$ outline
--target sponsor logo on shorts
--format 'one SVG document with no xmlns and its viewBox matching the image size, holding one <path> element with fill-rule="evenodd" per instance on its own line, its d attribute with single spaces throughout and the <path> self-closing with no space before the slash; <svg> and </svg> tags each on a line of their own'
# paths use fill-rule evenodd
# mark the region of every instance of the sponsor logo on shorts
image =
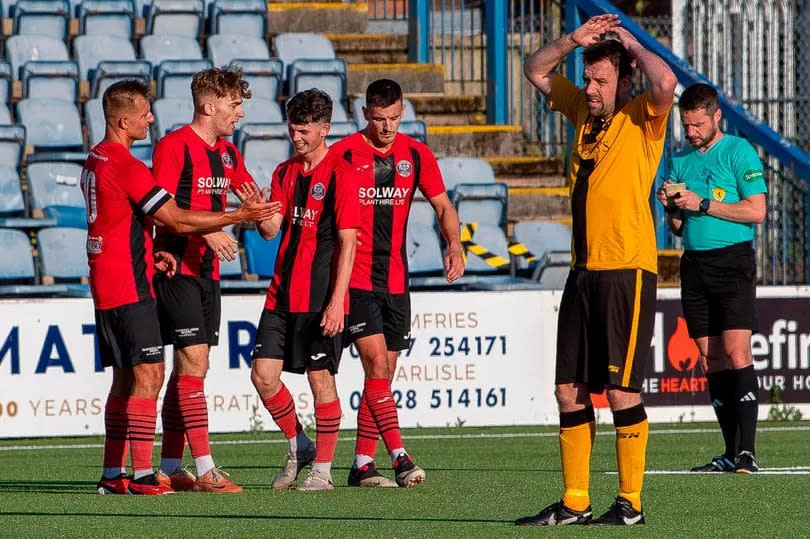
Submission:
<svg viewBox="0 0 810 539">
<path fill-rule="evenodd" d="M 609 365 L 608 370 L 612 373 L 617 373 L 620 371 L 620 367 L 615 365 Z"/>
<path fill-rule="evenodd" d="M 147 358 L 158 356 L 163 354 L 163 346 L 153 346 L 151 347 L 145 347 L 141 349 L 141 356 Z"/>
<path fill-rule="evenodd" d="M 174 330 L 177 337 L 185 338 L 194 337 L 198 335 L 200 328 L 196 327 L 192 328 L 180 328 Z"/>
<path fill-rule="evenodd" d="M 312 187 L 311 194 L 314 200 L 322 200 L 325 196 L 325 188 L 323 184 L 319 182 Z"/>
<path fill-rule="evenodd" d="M 366 322 L 362 322 L 357 324 L 349 326 L 349 330 L 351 334 L 356 334 L 362 331 L 363 329 L 367 324 Z"/>
<path fill-rule="evenodd" d="M 88 254 L 101 254 L 103 249 L 103 240 L 102 236 L 88 236 L 86 247 Z"/>
<path fill-rule="evenodd" d="M 744 181 L 748 182 L 752 182 L 759 179 L 763 178 L 763 170 L 751 169 L 753 170 L 746 171 L 743 176 Z"/>
<path fill-rule="evenodd" d="M 402 176 L 406 177 L 410 175 L 412 171 L 412 165 L 409 161 L 405 160 L 401 160 L 397 163 L 396 168 L 397 172 Z"/>
<path fill-rule="evenodd" d="M 325 353 L 317 353 L 319 354 L 312 355 L 310 356 L 312 361 L 317 361 L 327 356 L 326 355 Z"/>
<path fill-rule="evenodd" d="M 229 153 L 227 152 L 223 152 L 221 156 L 223 164 L 226 168 L 231 169 L 233 168 L 233 162 Z"/>
<path fill-rule="evenodd" d="M 722 188 L 716 188 L 712 189 L 712 195 L 714 199 L 718 201 L 722 201 L 725 197 L 726 193 L 726 190 Z"/>
</svg>

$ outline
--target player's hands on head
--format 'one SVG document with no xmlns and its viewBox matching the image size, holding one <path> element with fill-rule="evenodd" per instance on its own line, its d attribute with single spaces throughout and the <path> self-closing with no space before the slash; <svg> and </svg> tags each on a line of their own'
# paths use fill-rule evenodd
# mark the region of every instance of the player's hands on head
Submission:
<svg viewBox="0 0 810 539">
<path fill-rule="evenodd" d="M 622 27 L 618 26 L 610 30 L 616 34 L 622 44 L 631 56 L 633 58 L 636 47 L 641 46 L 637 40 L 629 31 Z"/>
<path fill-rule="evenodd" d="M 154 263 L 155 269 L 170 278 L 176 274 L 177 266 L 177 259 L 171 254 L 165 251 L 158 251 L 154 253 Z"/>
<path fill-rule="evenodd" d="M 324 312 L 320 325 L 323 329 L 322 330 L 323 335 L 329 337 L 333 337 L 342 332 L 344 328 L 344 309 L 342 303 L 334 304 L 330 303 Z"/>
<path fill-rule="evenodd" d="M 226 232 L 221 231 L 210 233 L 202 236 L 209 248 L 211 248 L 221 260 L 233 261 L 238 255 L 238 242 Z"/>
<path fill-rule="evenodd" d="M 599 41 L 602 34 L 608 31 L 615 30 L 620 23 L 617 14 L 604 14 L 592 17 L 570 34 L 571 39 L 579 46 L 585 47 Z"/>
<path fill-rule="evenodd" d="M 446 280 L 451 283 L 463 276 L 465 269 L 464 261 L 460 250 L 456 248 L 449 248 L 444 257 L 444 265 Z"/>
<path fill-rule="evenodd" d="M 697 212 L 701 208 L 699 208 L 702 197 L 691 191 L 685 189 L 679 192 L 673 199 L 676 206 L 683 210 Z"/>
</svg>

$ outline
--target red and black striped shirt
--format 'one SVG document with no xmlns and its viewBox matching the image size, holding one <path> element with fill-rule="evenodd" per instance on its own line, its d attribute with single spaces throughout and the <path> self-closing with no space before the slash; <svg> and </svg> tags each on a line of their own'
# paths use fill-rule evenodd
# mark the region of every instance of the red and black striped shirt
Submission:
<svg viewBox="0 0 810 539">
<path fill-rule="evenodd" d="M 236 189 L 244 183 L 253 181 L 244 165 L 244 161 L 235 146 L 223 138 L 219 139 L 215 145 L 209 146 L 188 124 L 163 137 L 156 145 L 153 157 L 153 174 L 157 183 L 173 194 L 178 207 L 184 209 L 220 212 L 225 210 L 228 189 Z M 159 228 L 155 240 L 156 249 L 170 252 L 179 260 L 178 274 L 219 280 L 219 258 L 200 235 L 178 235 Z"/>
<path fill-rule="evenodd" d="M 402 133 L 397 133 L 393 146 L 384 154 L 380 153 L 365 140 L 362 134 L 358 132 L 336 143 L 332 148 L 348 162 L 354 175 L 361 212 L 359 239 L 350 287 L 365 290 L 400 294 L 408 292 L 408 273 L 406 247 L 406 231 L 411 204 L 417 187 L 429 199 L 444 193 L 445 189 L 437 162 L 433 154 L 427 146 Z"/>
<path fill-rule="evenodd" d="M 301 313 L 317 313 L 326 308 L 330 299 L 336 276 L 338 257 L 338 230 L 359 227 L 359 207 L 354 186 L 347 166 L 331 149 L 319 164 L 308 172 L 304 172 L 302 157 L 297 156 L 279 165 L 273 173 L 270 200 L 282 202 L 282 238 L 274 269 L 274 275 L 267 294 L 265 309 Z M 348 293 L 344 301 L 344 311 L 348 313 Z"/>
<path fill-rule="evenodd" d="M 81 185 L 86 204 L 88 229 L 87 250 L 91 291 L 96 309 L 105 310 L 153 298 L 152 278 L 154 271 L 152 247 L 152 223 L 146 219 L 159 210 L 171 197 L 169 193 L 155 183 L 147 167 L 131 155 L 127 148 L 119 143 L 101 142 L 91 150 L 82 170 Z"/>
</svg>

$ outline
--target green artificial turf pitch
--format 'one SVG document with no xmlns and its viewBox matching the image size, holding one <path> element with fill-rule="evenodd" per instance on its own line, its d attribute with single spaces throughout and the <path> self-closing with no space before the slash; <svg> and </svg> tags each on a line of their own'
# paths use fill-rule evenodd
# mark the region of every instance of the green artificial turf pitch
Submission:
<svg viewBox="0 0 810 539">
<path fill-rule="evenodd" d="M 798 423 L 761 423 L 758 439 L 759 474 L 694 475 L 666 473 L 686 470 L 720 452 L 721 438 L 713 424 L 652 425 L 647 455 L 647 470 L 657 472 L 646 476 L 643 497 L 648 525 L 625 528 L 566 527 L 549 530 L 512 526 L 515 518 L 534 513 L 561 496 L 561 480 L 556 427 L 414 429 L 405 431 L 406 445 L 427 473 L 427 484 L 413 489 L 357 489 L 344 486 L 353 450 L 353 431 L 342 431 L 333 472 L 336 488 L 331 492 L 273 492 L 268 485 L 282 462 L 286 447 L 278 433 L 214 435 L 213 457 L 246 492 L 233 495 L 185 493 L 159 497 L 101 496 L 95 493 L 102 453 L 100 438 L 0 440 L 0 536 L 162 536 L 166 537 L 345 536 L 365 537 L 450 536 L 527 536 L 552 533 L 568 536 L 616 536 L 657 534 L 661 537 L 797 537 L 810 535 L 810 422 Z M 600 425 L 592 460 L 591 496 L 596 515 L 607 509 L 617 491 L 613 428 Z M 377 461 L 382 472 L 392 475 L 380 448 Z"/>
</svg>

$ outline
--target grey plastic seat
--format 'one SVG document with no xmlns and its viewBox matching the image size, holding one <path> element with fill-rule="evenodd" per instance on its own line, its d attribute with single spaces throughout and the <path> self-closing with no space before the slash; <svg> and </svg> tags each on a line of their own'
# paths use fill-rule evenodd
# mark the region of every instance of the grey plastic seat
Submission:
<svg viewBox="0 0 810 539">
<path fill-rule="evenodd" d="M 4 60 L 0 62 L 0 103 L 8 103 L 11 95 L 12 79 L 11 64 Z"/>
<path fill-rule="evenodd" d="M 80 77 L 78 64 L 73 61 L 29 61 L 23 67 L 21 75 L 24 98 L 43 98 L 66 99 L 74 101 L 78 98 Z"/>
<path fill-rule="evenodd" d="M 504 227 L 507 212 L 508 192 L 507 186 L 501 183 L 479 184 L 470 184 L 464 183 L 455 185 L 451 199 L 457 210 L 461 223 L 470 223 L 474 222 Z"/>
<path fill-rule="evenodd" d="M 99 62 L 90 81 L 91 85 L 90 95 L 93 97 L 101 97 L 108 87 L 116 82 L 127 79 L 137 79 L 147 84 L 151 83 L 152 73 L 152 66 L 150 62 L 143 60 L 137 60 L 133 61 L 103 61 Z"/>
<path fill-rule="evenodd" d="M 413 222 L 413 223 L 431 227 L 435 226 L 436 220 L 436 213 L 429 201 L 422 196 L 420 191 L 417 190 L 417 192 L 413 199 L 409 216 L 409 223 Z"/>
<path fill-rule="evenodd" d="M 2 247 L 3 255 L 0 259 L 0 281 L 33 281 L 36 274 L 33 260 L 31 244 L 26 233 L 20 230 L 12 229 L 0 229 L 0 244 Z"/>
<path fill-rule="evenodd" d="M 71 11 L 69 3 L 65 0 L 52 0 L 45 2 L 38 0 L 18 0 L 15 5 L 13 21 L 13 35 L 36 35 L 47 36 L 62 40 L 66 38 L 68 31 L 68 23 Z"/>
<path fill-rule="evenodd" d="M 4 103 L 0 103 L 0 125 L 8 125 L 12 123 L 9 109 Z"/>
<path fill-rule="evenodd" d="M 60 280 L 78 280 L 89 275 L 89 267 L 87 262 L 86 249 L 87 231 L 76 228 L 55 227 L 39 230 L 37 236 L 42 274 Z"/>
<path fill-rule="evenodd" d="M 242 102 L 243 111 L 245 115 L 240 123 L 280 123 L 284 122 L 281 110 L 280 105 L 275 101 L 259 97 L 252 97 L 251 99 L 247 99 Z"/>
<path fill-rule="evenodd" d="M 332 121 L 330 125 L 330 131 L 326 139 L 327 145 L 332 145 L 345 137 L 354 134 L 356 131 L 356 127 L 354 123 L 349 121 L 337 122 Z"/>
<path fill-rule="evenodd" d="M 190 99 L 164 98 L 155 101 L 152 106 L 152 111 L 155 117 L 154 129 L 158 138 L 173 130 L 176 126 L 190 123 L 193 117 L 194 109 L 193 103 Z"/>
<path fill-rule="evenodd" d="M 29 198 L 32 210 L 44 210 L 50 206 L 67 206 L 81 208 L 85 208 L 85 202 L 82 194 L 80 182 L 82 167 L 74 163 L 58 162 L 42 162 L 29 165 L 26 170 L 27 181 L 29 186 Z"/>
<path fill-rule="evenodd" d="M 15 168 L 8 165 L 0 165 L 0 215 L 5 217 L 18 215 L 22 215 L 25 211 L 25 205 L 19 176 Z"/>
<path fill-rule="evenodd" d="M 130 0 L 83 0 L 78 8 L 80 35 L 90 35 L 103 34 L 129 38 L 133 36 L 136 17 L 133 4 Z"/>
<path fill-rule="evenodd" d="M 64 42 L 53 37 L 38 35 L 14 35 L 6 39 L 6 56 L 10 63 L 12 75 L 15 80 L 19 80 L 22 68 L 27 61 L 69 61 L 68 52 Z"/>
<path fill-rule="evenodd" d="M 345 123 L 349 122 L 349 120 L 345 109 L 340 102 L 333 101 L 332 106 L 333 106 L 332 110 L 331 121 L 332 124 L 339 123 Z M 353 126 L 352 131 L 357 131 Z"/>
<path fill-rule="evenodd" d="M 86 35 L 76 37 L 73 42 L 73 51 L 79 62 L 82 80 L 91 80 L 99 63 L 103 61 L 133 61 L 137 59 L 131 42 L 127 39 L 109 35 Z"/>
<path fill-rule="evenodd" d="M 216 34 L 208 37 L 206 44 L 207 54 L 215 66 L 225 66 L 230 64 L 233 60 L 238 59 L 269 60 L 270 56 L 266 42 L 261 38 L 252 35 L 232 34 Z"/>
<path fill-rule="evenodd" d="M 210 7 L 210 22 L 212 34 L 225 34 L 230 33 L 263 38 L 267 32 L 267 3 L 263 0 L 215 0 Z"/>
<path fill-rule="evenodd" d="M 542 288 L 547 289 L 561 290 L 565 288 L 565 283 L 570 273 L 571 257 L 570 252 L 553 252 L 544 256 L 541 260 L 536 269 L 532 278 L 538 282 Z"/>
<path fill-rule="evenodd" d="M 284 65 L 285 80 L 290 78 L 291 68 L 294 62 L 299 59 L 314 59 L 327 60 L 335 58 L 334 48 L 328 39 L 320 35 L 312 33 L 282 33 L 274 38 L 274 49 L 278 58 L 280 58 Z"/>
<path fill-rule="evenodd" d="M 146 32 L 153 35 L 166 34 L 181 35 L 196 39 L 201 34 L 205 17 L 204 13 L 205 7 L 203 0 L 153 0 L 151 5 L 147 6 L 146 13 Z"/>
<path fill-rule="evenodd" d="M 276 58 L 272 58 L 268 60 L 261 60 L 237 58 L 230 61 L 230 68 L 238 67 L 242 69 L 244 74 L 243 78 L 249 83 L 254 98 L 257 97 L 274 100 L 278 99 L 282 92 L 283 68 L 282 62 Z"/>
<path fill-rule="evenodd" d="M 142 37 L 139 42 L 139 48 L 141 57 L 150 62 L 156 68 L 161 63 L 166 60 L 202 60 L 203 56 L 198 42 L 193 38 L 186 36 L 164 34 L 162 35 L 147 35 Z"/>
<path fill-rule="evenodd" d="M 23 99 L 17 105 L 17 119 L 26 126 L 26 134 L 27 144 L 33 145 L 36 151 L 44 150 L 65 151 L 80 151 L 84 149 L 84 144 L 80 117 L 74 102 L 52 99 Z"/>
<path fill-rule="evenodd" d="M 513 225 L 513 236 L 516 241 L 521 243 L 540 260 L 546 253 L 555 252 L 570 252 L 572 235 L 569 227 L 564 224 L 552 221 L 519 221 Z M 526 269 L 530 265 L 521 257 L 517 266 L 521 269 Z"/>
<path fill-rule="evenodd" d="M 24 125 L 17 124 L 11 125 L 0 125 L 0 164 L 11 166 L 16 168 L 22 159 L 26 142 L 26 130 Z"/>
<path fill-rule="evenodd" d="M 439 239 L 433 227 L 409 221 L 407 230 L 406 249 L 408 264 L 409 274 L 417 276 L 424 276 L 434 274 L 441 274 L 443 270 L 443 259 Z"/>
<path fill-rule="evenodd" d="M 347 85 L 347 68 L 345 59 L 311 59 L 305 58 L 294 61 L 290 68 L 290 94 L 293 95 L 299 91 L 311 88 L 317 88 L 324 91 L 337 103 L 344 103 L 346 99 Z"/>
<path fill-rule="evenodd" d="M 212 65 L 211 60 L 204 59 L 200 60 L 165 60 L 156 68 L 157 98 L 175 98 L 192 99 L 191 84 L 193 77 L 197 72 L 210 68 Z"/>
<path fill-rule="evenodd" d="M 398 132 L 408 135 L 422 143 L 426 143 L 427 135 L 427 128 L 424 122 L 420 120 L 414 121 L 401 121 Z"/>
<path fill-rule="evenodd" d="M 507 261 L 511 260 L 510 259 L 507 240 L 502 228 L 496 225 L 486 224 L 479 224 L 473 237 L 473 241 L 485 248 L 490 252 L 501 257 Z M 490 273 L 508 272 L 508 268 L 498 269 L 486 263 L 478 256 L 468 252 L 467 259 L 466 268 L 468 272 L 473 273 L 487 274 Z"/>
<path fill-rule="evenodd" d="M 489 163 L 480 159 L 468 157 L 447 157 L 438 159 L 438 163 L 445 186 L 448 191 L 452 191 L 456 185 L 461 183 L 470 184 L 485 183 L 483 184 L 495 183 L 495 175 L 493 170 Z"/>
<path fill-rule="evenodd" d="M 245 162 L 246 167 L 251 176 L 260 188 L 270 187 L 273 173 L 280 163 L 280 161 L 264 159 L 260 156 L 258 157 L 252 157 L 250 160 L 246 159 Z"/>
<path fill-rule="evenodd" d="M 255 159 L 272 160 L 280 162 L 287 160 L 294 153 L 289 137 L 286 123 L 246 123 L 240 127 L 235 136 L 235 142 L 243 155 L 246 161 Z"/>
<path fill-rule="evenodd" d="M 354 99 L 351 106 L 352 114 L 358 130 L 365 128 L 367 124 L 362 110 L 365 105 L 365 96 L 361 95 Z M 405 122 L 417 121 L 415 110 L 410 100 L 406 98 L 403 98 L 403 103 L 405 106 L 402 116 L 402 121 Z"/>
</svg>

